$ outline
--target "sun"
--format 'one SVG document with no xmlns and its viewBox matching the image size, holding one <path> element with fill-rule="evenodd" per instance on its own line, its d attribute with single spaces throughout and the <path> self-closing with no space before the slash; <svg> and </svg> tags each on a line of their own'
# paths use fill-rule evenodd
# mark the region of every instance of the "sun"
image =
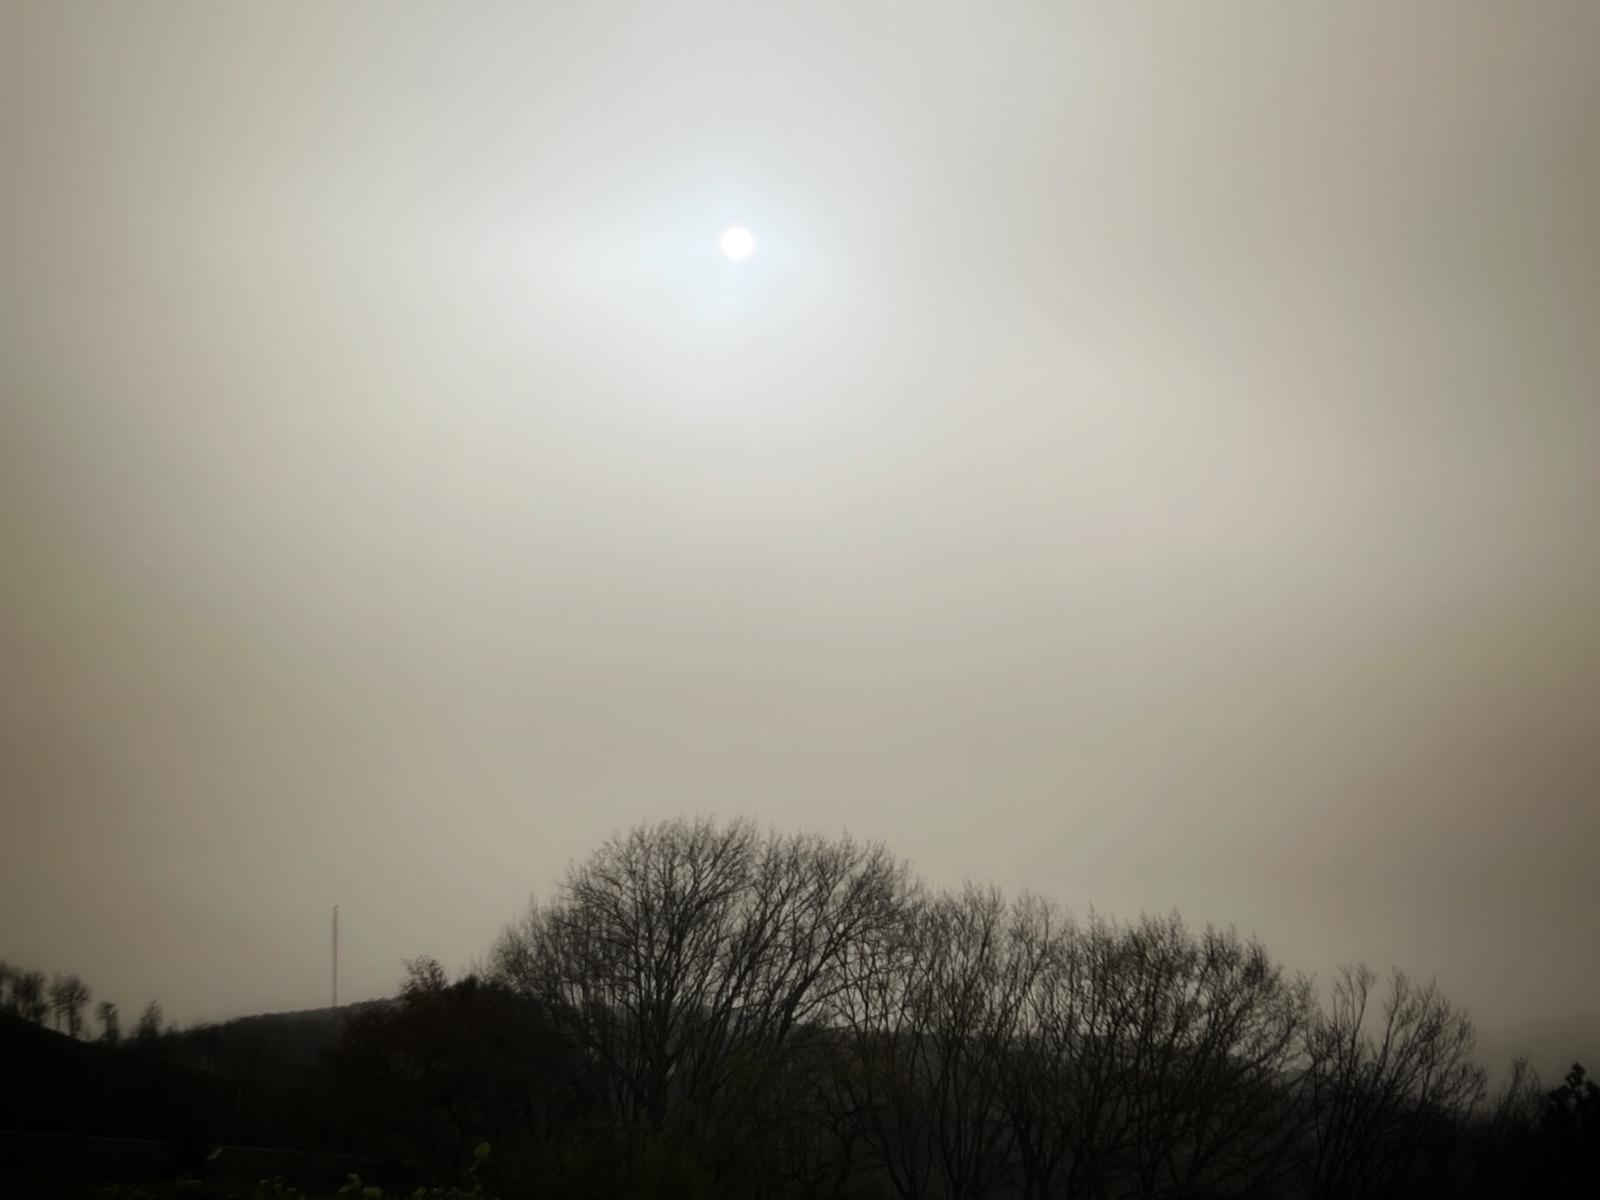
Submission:
<svg viewBox="0 0 1600 1200">
<path fill-rule="evenodd" d="M 725 231 L 720 238 L 719 245 L 725 256 L 735 262 L 741 262 L 750 256 L 755 248 L 755 240 L 750 231 L 743 227 L 734 227 Z"/>
</svg>

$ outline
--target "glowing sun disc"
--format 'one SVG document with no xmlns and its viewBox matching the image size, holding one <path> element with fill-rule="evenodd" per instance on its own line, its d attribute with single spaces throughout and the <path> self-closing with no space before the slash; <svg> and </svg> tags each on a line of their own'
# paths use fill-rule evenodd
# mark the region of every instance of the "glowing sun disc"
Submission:
<svg viewBox="0 0 1600 1200">
<path fill-rule="evenodd" d="M 749 257 L 755 247 L 755 239 L 749 231 L 741 226 L 728 229 L 722 235 L 719 242 L 722 252 L 732 261 L 739 262 Z"/>
</svg>

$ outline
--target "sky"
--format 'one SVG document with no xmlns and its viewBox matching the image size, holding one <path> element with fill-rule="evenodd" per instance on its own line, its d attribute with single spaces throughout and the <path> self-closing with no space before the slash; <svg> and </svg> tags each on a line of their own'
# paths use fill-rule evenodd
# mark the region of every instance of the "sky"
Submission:
<svg viewBox="0 0 1600 1200">
<path fill-rule="evenodd" d="M 341 1000 L 388 994 L 414 955 L 467 969 L 508 922 L 615 829 L 701 813 L 886 842 L 936 886 L 976 879 L 1122 917 L 1171 910 L 1261 936 L 1284 964 L 1322 977 L 1355 958 L 1433 978 L 1487 1028 L 1600 1008 L 1595 916 L 1600 775 L 1600 6 L 1576 3 L 1096 4 L 0 4 L 0 958 L 82 977 L 130 1014 L 154 997 L 180 1022 L 327 1003 L 330 908 L 341 905 Z M 754 233 L 756 252 L 734 265 L 716 242 L 734 224 Z"/>
</svg>

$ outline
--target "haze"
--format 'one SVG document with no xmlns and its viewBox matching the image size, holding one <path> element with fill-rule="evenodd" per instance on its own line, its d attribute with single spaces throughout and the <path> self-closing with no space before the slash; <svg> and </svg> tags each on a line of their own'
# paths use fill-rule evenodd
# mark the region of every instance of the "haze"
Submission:
<svg viewBox="0 0 1600 1200">
<path fill-rule="evenodd" d="M 1594 905 L 1600 806 L 1600 11 L 1592 3 L 1299 5 L 154 5 L 0 3 L 0 953 L 15 963 L 77 972 L 131 1015 L 153 996 L 182 1021 L 327 1003 L 329 908 L 342 906 L 342 1000 L 389 993 L 411 955 L 467 966 L 527 901 L 617 827 L 697 812 L 885 840 L 936 884 L 972 877 L 1124 916 L 1171 909 L 1259 934 L 1285 963 L 1324 975 L 1354 957 L 1432 977 L 1488 1027 L 1597 1007 Z M 729 226 L 749 227 L 760 249 L 736 267 L 716 247 Z"/>
</svg>

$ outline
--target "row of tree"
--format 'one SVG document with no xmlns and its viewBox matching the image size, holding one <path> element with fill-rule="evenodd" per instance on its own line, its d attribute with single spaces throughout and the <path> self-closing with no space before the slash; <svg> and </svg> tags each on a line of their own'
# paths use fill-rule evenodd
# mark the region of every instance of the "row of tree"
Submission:
<svg viewBox="0 0 1600 1200">
<path fill-rule="evenodd" d="M 1177 916 L 1075 920 L 1044 899 L 981 888 L 929 889 L 883 847 L 706 822 L 674 822 L 620 834 L 570 870 L 555 894 L 505 931 L 483 969 L 453 983 L 432 959 L 418 959 L 396 1000 L 238 1021 L 161 1037 L 159 1012 L 140 1025 L 154 1052 L 131 1054 L 58 1036 L 19 1020 L 0 1021 L 8 1078 L 0 1125 L 383 1155 L 398 1177 L 473 1178 L 500 1195 L 691 1197 L 1107 1198 L 1496 1196 L 1553 1193 L 1600 1179 L 1600 1091 L 1579 1069 L 1548 1093 L 1523 1063 L 1494 1095 L 1473 1055 L 1472 1023 L 1431 985 L 1353 965 L 1323 985 L 1283 970 L 1260 943 L 1226 930 L 1188 928 Z M 42 975 L 6 970 L 0 1001 L 41 1025 Z"/>
<path fill-rule="evenodd" d="M 975 1198 L 1290 1196 L 1314 1198 L 1467 1194 L 1505 1165 L 1507 1130 L 1526 1128 L 1538 1086 L 1524 1070 L 1491 1101 L 1468 1019 L 1431 985 L 1354 966 L 1338 971 L 1326 993 L 1274 963 L 1264 947 L 1229 930 L 1190 931 L 1177 916 L 1076 921 L 1038 896 L 1008 900 L 994 889 L 929 890 L 883 847 L 697 821 L 644 827 L 610 840 L 499 940 L 487 974 L 452 985 L 430 959 L 416 963 L 399 1002 L 353 1019 L 332 1065 L 340 1109 L 401 1152 L 461 1165 L 485 1136 L 512 1183 L 576 1195 L 873 1196 Z"/>
<path fill-rule="evenodd" d="M 48 980 L 43 972 L 16 967 L 0 960 L 0 1011 L 42 1025 L 53 1016 L 55 1029 L 75 1039 L 89 1036 L 86 1014 L 93 992 L 77 974 L 56 974 Z M 95 1018 L 101 1025 L 100 1040 L 115 1046 L 121 1039 L 120 1014 L 116 1004 L 103 1000 L 94 1008 Z M 133 1035 L 141 1042 L 160 1037 L 163 1026 L 163 1016 L 160 1004 L 152 1000 L 139 1018 Z"/>
</svg>

